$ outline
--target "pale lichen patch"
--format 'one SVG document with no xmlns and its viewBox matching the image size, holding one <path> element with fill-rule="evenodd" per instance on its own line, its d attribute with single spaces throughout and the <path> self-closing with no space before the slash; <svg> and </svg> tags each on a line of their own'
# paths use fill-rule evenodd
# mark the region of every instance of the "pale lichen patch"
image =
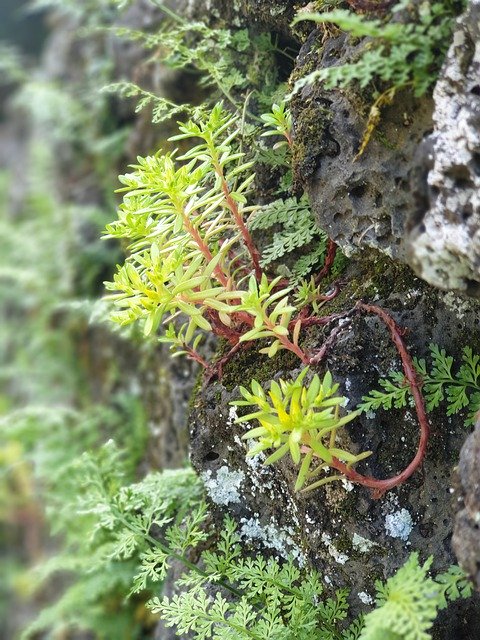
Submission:
<svg viewBox="0 0 480 640">
<path fill-rule="evenodd" d="M 356 533 L 354 533 L 352 541 L 352 545 L 355 550 L 361 553 L 367 553 L 372 550 L 373 547 L 378 546 L 375 542 L 363 537 Z"/>
<path fill-rule="evenodd" d="M 349 556 L 341 552 L 335 547 L 329 534 L 324 532 L 322 535 L 321 539 L 327 548 L 328 552 L 334 559 L 338 563 L 343 565 L 349 560 Z"/>
<path fill-rule="evenodd" d="M 413 528 L 413 521 L 411 515 L 407 509 L 403 508 L 398 511 L 388 514 L 385 519 L 385 529 L 388 535 L 394 538 L 398 538 L 404 541 L 407 541 Z"/>
<path fill-rule="evenodd" d="M 275 550 L 278 554 L 284 558 L 289 556 L 293 556 L 300 566 L 304 566 L 306 562 L 306 558 L 301 550 L 295 542 L 290 534 L 280 530 L 273 519 L 268 525 L 262 525 L 257 517 L 252 518 L 242 518 L 241 521 L 240 535 L 248 540 L 259 540 L 267 548 Z"/>
<path fill-rule="evenodd" d="M 201 476 L 208 494 L 214 503 L 220 505 L 227 505 L 231 503 L 236 503 L 240 502 L 240 488 L 245 478 L 244 471 L 230 471 L 226 465 L 219 468 L 215 477 L 214 477 L 211 470 L 205 471 Z"/>
</svg>

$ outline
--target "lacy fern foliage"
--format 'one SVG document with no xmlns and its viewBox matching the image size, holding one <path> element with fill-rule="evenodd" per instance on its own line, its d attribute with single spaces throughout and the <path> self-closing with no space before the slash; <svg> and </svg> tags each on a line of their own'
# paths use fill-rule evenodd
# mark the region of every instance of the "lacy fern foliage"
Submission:
<svg viewBox="0 0 480 640">
<path fill-rule="evenodd" d="M 480 356 L 474 353 L 470 346 L 464 347 L 462 351 L 462 363 L 457 371 L 453 371 L 454 361 L 453 357 L 447 355 L 445 350 L 434 344 L 430 344 L 430 350 L 431 366 L 427 367 L 427 361 L 423 358 L 414 360 L 417 372 L 423 383 L 422 390 L 424 394 L 428 411 L 438 408 L 441 402 L 446 401 L 447 407 L 446 412 L 448 416 L 456 414 L 467 408 L 466 426 L 474 424 L 476 415 L 480 408 Z M 379 380 L 380 390 L 374 390 L 362 398 L 362 402 L 358 407 L 364 411 L 375 411 L 379 409 L 403 408 L 410 402 L 410 386 L 406 383 L 402 372 L 391 372 L 388 377 Z"/>
<path fill-rule="evenodd" d="M 326 254 L 327 236 L 317 225 L 313 218 L 307 198 L 304 196 L 299 199 L 292 197 L 283 200 L 279 199 L 259 209 L 251 219 L 249 226 L 251 230 L 264 230 L 274 228 L 273 241 L 263 250 L 262 255 L 261 265 L 265 267 L 289 254 L 314 243 L 316 247 L 296 260 L 290 270 L 290 276 L 294 284 L 310 272 L 315 265 L 320 263 Z"/>
<path fill-rule="evenodd" d="M 133 602 L 125 599 L 127 595 L 142 594 L 143 599 L 156 586 L 161 585 L 172 559 L 185 553 L 187 547 L 194 546 L 206 537 L 200 526 L 205 517 L 202 485 L 191 469 L 152 473 L 134 484 L 128 462 L 129 451 L 119 449 L 112 440 L 94 452 L 76 456 L 62 475 L 62 487 L 52 496 L 55 515 L 55 533 L 65 535 L 62 552 L 39 566 L 35 573 L 36 586 L 44 588 L 50 578 L 60 572 L 70 576 L 73 582 L 56 602 L 45 608 L 34 622 L 24 631 L 23 638 L 29 638 L 44 630 L 57 631 L 74 628 L 100 630 L 107 637 L 116 637 L 117 633 L 129 633 L 132 638 L 140 637 L 140 628 L 131 609 Z M 108 613 L 107 599 L 113 602 L 120 598 L 118 618 Z"/>
<path fill-rule="evenodd" d="M 114 29 L 116 35 L 138 42 L 148 50 L 153 51 L 153 59 L 158 60 L 170 68 L 186 70 L 191 77 L 193 69 L 197 71 L 199 85 L 215 92 L 215 99 L 224 98 L 240 113 L 243 106 L 239 96 L 252 91 L 262 108 L 267 106 L 278 83 L 275 55 L 281 52 L 269 34 L 250 34 L 247 29 L 238 29 L 212 28 L 203 22 L 187 20 L 174 12 L 161 2 L 160 7 L 167 16 L 158 32 L 146 32 L 123 27 Z M 107 85 L 106 90 L 127 97 L 139 97 L 137 112 L 150 104 L 153 108 L 154 122 L 160 122 L 181 112 L 195 113 L 196 108 L 189 104 L 177 104 L 129 82 L 120 82 Z"/>
<path fill-rule="evenodd" d="M 416 96 L 424 95 L 434 83 L 450 41 L 455 10 L 454 3 L 447 0 L 442 2 L 421 2 L 416 11 L 409 0 L 401 0 L 392 11 L 393 15 L 397 14 L 401 18 L 396 21 L 389 18 L 388 22 L 363 16 L 347 10 L 338 9 L 325 13 L 300 13 L 295 21 L 310 20 L 320 24 L 327 23 L 335 24 L 355 38 L 369 38 L 368 43 L 354 62 L 315 71 L 299 81 L 296 86 L 297 90 L 306 84 L 321 80 L 327 88 L 344 87 L 356 81 L 362 88 L 379 81 L 396 88 L 411 86 Z M 415 11 L 406 23 L 401 19 Z"/>
<path fill-rule="evenodd" d="M 417 553 L 413 553 L 403 567 L 384 584 L 376 581 L 377 595 L 377 608 L 365 616 L 365 626 L 360 636 L 360 640 L 431 640 L 430 631 L 439 609 L 445 608 L 450 601 L 471 596 L 472 588 L 465 576 L 457 567 L 451 567 L 448 571 L 433 578 L 427 575 L 433 559 L 429 558 L 423 565 L 419 564 Z"/>
<path fill-rule="evenodd" d="M 259 555 L 246 559 L 242 554 L 241 540 L 231 519 L 226 517 L 217 550 L 203 553 L 202 558 L 207 569 L 205 577 L 193 572 L 187 573 L 180 581 L 181 587 L 189 589 L 171 598 L 154 598 L 151 603 L 152 610 L 160 615 L 167 625 L 176 628 L 179 634 L 192 633 L 195 640 L 205 640 L 213 638 L 217 640 L 314 640 L 352 640 L 358 637 L 354 626 L 343 628 L 348 609 L 345 590 L 338 590 L 335 597 L 324 598 L 322 580 L 315 570 L 299 570 L 291 560 L 284 562 Z M 220 588 L 215 591 L 215 585 L 229 585 L 229 596 Z"/>
</svg>

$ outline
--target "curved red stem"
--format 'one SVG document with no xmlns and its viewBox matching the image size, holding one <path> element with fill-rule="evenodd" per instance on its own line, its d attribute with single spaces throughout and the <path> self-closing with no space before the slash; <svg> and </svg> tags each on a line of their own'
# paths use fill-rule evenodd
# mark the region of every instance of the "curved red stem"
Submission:
<svg viewBox="0 0 480 640">
<path fill-rule="evenodd" d="M 404 482 L 415 472 L 422 463 L 426 453 L 430 430 L 430 426 L 426 413 L 424 400 L 420 389 L 420 385 L 412 359 L 401 336 L 401 331 L 391 316 L 383 309 L 375 305 L 358 302 L 355 308 L 365 312 L 375 314 L 383 321 L 390 331 L 392 339 L 400 356 L 405 376 L 410 386 L 420 427 L 420 438 L 416 454 L 407 467 L 399 475 L 383 480 L 360 474 L 335 457 L 330 466 L 338 470 L 353 482 L 373 489 L 373 496 L 378 499 L 388 490 Z"/>
</svg>

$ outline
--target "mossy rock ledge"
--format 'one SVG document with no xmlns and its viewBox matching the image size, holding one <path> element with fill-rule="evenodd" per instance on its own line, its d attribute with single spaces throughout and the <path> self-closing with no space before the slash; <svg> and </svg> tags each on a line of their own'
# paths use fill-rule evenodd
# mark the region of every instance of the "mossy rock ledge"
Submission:
<svg viewBox="0 0 480 640">
<path fill-rule="evenodd" d="M 222 380 L 199 387 L 191 405 L 191 460 L 203 478 L 212 502 L 236 517 L 243 540 L 281 555 L 290 553 L 317 566 L 332 587 L 347 586 L 351 589 L 350 600 L 354 611 L 371 601 L 373 580 L 391 575 L 406 559 L 411 551 L 418 550 L 423 558 L 433 554 L 435 561 L 434 569 L 440 571 L 456 560 L 451 545 L 456 495 L 452 493 L 453 475 L 461 447 L 468 433 L 462 416 L 446 416 L 444 407 L 430 414 L 432 433 L 424 465 L 408 481 L 377 499 L 373 499 L 368 489 L 342 482 L 336 482 L 303 495 L 294 493 L 295 467 L 286 458 L 266 468 L 255 458 L 246 460 L 247 446 L 241 438 L 246 426 L 234 424 L 235 412 L 228 402 L 239 397 L 238 386 L 255 378 L 267 388 L 270 379 L 291 378 L 300 372 L 299 361 L 282 351 L 271 360 L 252 349 L 239 354 L 226 366 Z M 325 313 L 349 310 L 358 299 L 373 301 L 388 310 L 399 324 L 407 329 L 405 339 L 413 355 L 428 357 L 427 345 L 433 341 L 455 357 L 468 342 L 477 353 L 480 349 L 479 320 L 480 305 L 474 300 L 464 300 L 451 293 L 440 292 L 414 276 L 410 269 L 371 251 L 363 260 L 351 264 L 343 278 L 347 283 Z M 328 367 L 353 408 L 369 390 L 376 387 L 378 378 L 402 366 L 384 324 L 374 316 L 356 315 L 343 325 L 335 345 L 317 370 L 321 375 Z M 348 426 L 345 437 L 354 450 L 372 450 L 375 454 L 357 468 L 376 477 L 390 477 L 405 468 L 416 451 L 419 431 L 414 410 L 406 410 L 378 411 L 375 416 L 363 415 Z M 441 618 L 435 637 L 444 640 L 480 637 L 480 598 L 453 606 Z M 310 329 L 303 344 L 312 349 L 324 342 L 329 330 Z"/>
</svg>

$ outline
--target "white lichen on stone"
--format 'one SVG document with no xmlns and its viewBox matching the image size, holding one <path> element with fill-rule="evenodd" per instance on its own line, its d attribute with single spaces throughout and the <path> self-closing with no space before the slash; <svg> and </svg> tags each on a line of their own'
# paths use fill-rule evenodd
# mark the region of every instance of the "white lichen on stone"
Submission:
<svg viewBox="0 0 480 640">
<path fill-rule="evenodd" d="M 240 502 L 240 488 L 245 478 L 244 472 L 240 470 L 236 471 L 230 471 L 228 467 L 225 465 L 219 468 L 215 477 L 214 477 L 211 470 L 205 471 L 201 475 L 206 490 L 213 502 L 219 505 L 227 505 L 231 503 L 236 503 Z"/>
<path fill-rule="evenodd" d="M 446 307 L 453 311 L 460 320 L 471 310 L 471 306 L 468 301 L 463 299 L 456 295 L 452 292 L 448 292 L 443 295 L 443 301 Z"/>
<path fill-rule="evenodd" d="M 329 553 L 334 559 L 338 564 L 345 564 L 349 560 L 349 556 L 341 552 L 335 547 L 329 534 L 323 531 L 321 538 L 322 541 L 326 546 Z"/>
<path fill-rule="evenodd" d="M 235 421 L 238 417 L 237 409 L 236 406 L 230 406 L 229 410 L 229 414 L 227 420 L 227 426 L 232 426 Z"/>
<path fill-rule="evenodd" d="M 352 545 L 355 550 L 361 553 L 368 553 L 373 547 L 378 546 L 375 542 L 363 537 L 356 533 L 354 533 L 352 541 Z"/>
<path fill-rule="evenodd" d="M 341 483 L 343 487 L 347 492 L 351 492 L 354 488 L 354 484 L 350 481 L 344 478 L 341 481 Z"/>
<path fill-rule="evenodd" d="M 362 591 L 357 594 L 361 602 L 366 605 L 372 605 L 374 601 L 374 600 L 371 595 L 366 592 Z"/>
<path fill-rule="evenodd" d="M 243 517 L 240 521 L 241 525 L 240 532 L 241 537 L 250 540 L 260 541 L 265 547 L 276 551 L 281 557 L 286 558 L 293 556 L 300 566 L 304 566 L 307 561 L 302 551 L 293 539 L 291 528 L 288 533 L 279 529 L 273 517 L 269 524 L 265 525 L 261 524 L 257 513 L 255 517 L 247 519 Z"/>
<path fill-rule="evenodd" d="M 407 541 L 413 528 L 413 521 L 411 515 L 407 509 L 403 508 L 398 511 L 388 514 L 385 519 L 385 529 L 388 535 L 394 538 L 398 538 L 404 541 Z"/>
</svg>

